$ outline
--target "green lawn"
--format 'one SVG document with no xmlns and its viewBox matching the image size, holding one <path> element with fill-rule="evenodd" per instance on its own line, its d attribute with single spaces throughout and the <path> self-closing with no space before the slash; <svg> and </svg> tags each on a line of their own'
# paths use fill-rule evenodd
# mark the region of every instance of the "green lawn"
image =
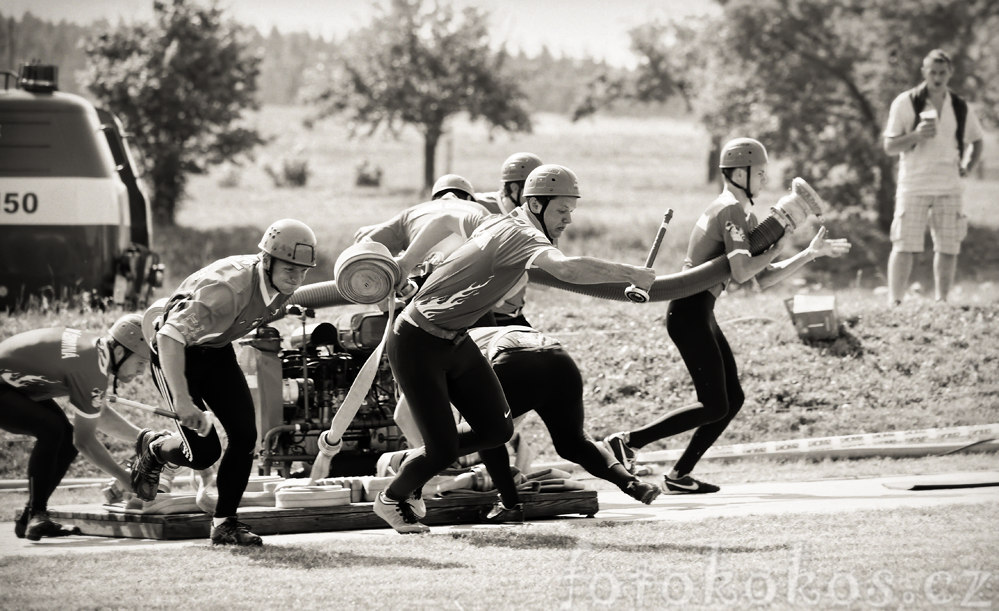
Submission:
<svg viewBox="0 0 999 611">
<path fill-rule="evenodd" d="M 582 519 L 485 529 L 472 528 L 425 536 L 352 537 L 334 542 L 268 545 L 258 549 L 213 549 L 207 545 L 105 554 L 0 557 L 0 571 L 6 584 L 0 595 L 3 608 L 305 608 L 534 609 L 661 608 L 666 606 L 743 608 L 758 606 L 785 608 L 832 607 L 951 608 L 993 606 L 999 599 L 996 529 L 983 526 L 994 522 L 999 505 L 992 503 L 937 509 L 914 509 L 713 519 L 696 522 L 602 522 Z"/>
</svg>

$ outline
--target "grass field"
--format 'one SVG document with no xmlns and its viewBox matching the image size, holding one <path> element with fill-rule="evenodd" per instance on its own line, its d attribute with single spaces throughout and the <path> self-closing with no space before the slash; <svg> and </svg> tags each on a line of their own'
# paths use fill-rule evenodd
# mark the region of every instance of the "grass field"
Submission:
<svg viewBox="0 0 999 611">
<path fill-rule="evenodd" d="M 553 608 L 660 607 L 671 601 L 689 606 L 820 606 L 956 607 L 966 600 L 996 602 L 995 505 L 984 505 L 937 512 L 926 510 L 712 521 L 650 529 L 631 524 L 596 529 L 578 522 L 416 539 L 390 538 L 333 548 L 312 546 L 244 551 L 194 549 L 88 557 L 66 556 L 0 561 L 1 607 L 320 607 L 321 596 L 354 607 Z M 873 228 L 836 218 L 829 223 L 856 241 L 850 260 L 840 265 L 814 264 L 810 273 L 767 292 L 739 291 L 718 300 L 717 315 L 738 359 L 747 402 L 719 444 L 999 422 L 999 207 L 999 146 L 987 146 L 985 179 L 969 181 L 965 205 L 974 226 L 960 263 L 959 282 L 950 304 L 934 304 L 928 256 L 919 259 L 913 279 L 920 283 L 900 309 L 886 310 L 880 291 L 888 243 Z M 330 279 L 333 261 L 359 226 L 383 220 L 420 200 L 420 139 L 406 131 L 400 139 L 345 140 L 343 129 L 329 122 L 306 132 L 299 109 L 267 108 L 253 120 L 272 140 L 252 166 L 194 177 L 176 227 L 160 231 L 157 241 L 172 274 L 167 287 L 213 258 L 253 250 L 262 229 L 277 217 L 298 217 L 313 226 L 320 238 L 323 265 L 308 280 Z M 462 173 L 482 192 L 496 189 L 499 163 L 510 153 L 524 149 L 576 170 L 584 198 L 562 245 L 564 251 L 640 263 L 666 207 L 676 212 L 656 267 L 663 274 L 679 269 L 692 223 L 718 189 L 704 182 L 708 138 L 697 126 L 672 120 L 600 118 L 574 125 L 559 117 L 540 116 L 531 135 L 490 134 L 480 126 L 458 123 L 441 148 L 437 173 Z M 584 374 L 588 430 L 596 437 L 642 424 L 695 398 L 688 375 L 664 329 L 666 303 L 639 305 L 601 301 L 552 289 L 530 288 L 526 313 L 535 326 L 561 339 Z M 921 462 L 863 461 L 703 463 L 698 472 L 719 483 L 994 468 L 995 454 L 946 457 Z M 843 332 L 836 341 L 804 342 L 795 335 L 782 301 L 797 292 L 836 295 Z M 0 318 L 0 338 L 45 325 L 65 324 L 92 330 L 106 329 L 119 313 L 64 309 Z M 261 167 L 307 158 L 312 175 L 305 188 L 275 188 Z M 0 433 L 0 477 L 24 478 L 28 441 Z M 378 189 L 354 187 L 354 168 L 363 157 L 384 168 L 384 184 Z M 526 434 L 541 460 L 556 458 L 539 420 L 528 418 Z M 714 562 L 732 575 L 732 589 L 714 590 L 704 570 Z M 151 382 L 123 387 L 121 395 L 147 402 L 158 401 Z M 814 588 L 788 589 L 794 565 L 814 577 Z M 0 495 L 0 515 L 6 520 L 24 499 L 8 492 Z M 790 182 L 777 174 L 760 201 L 772 202 Z M 64 502 L 99 494 L 92 489 L 59 493 L 53 502 Z M 95 475 L 94 469 L 80 458 L 70 475 Z M 162 426 L 153 415 L 128 413 L 139 424 Z M 644 449 L 677 448 L 687 440 L 682 436 Z M 130 447 L 108 442 L 118 457 L 127 459 Z M 319 320 L 333 320 L 341 311 L 319 310 Z M 287 338 L 293 322 L 276 324 Z"/>
<path fill-rule="evenodd" d="M 982 524 L 996 515 L 996 503 L 949 508 L 947 520 L 940 520 L 939 510 L 919 509 L 785 516 L 777 523 L 772 516 L 713 519 L 689 523 L 638 523 L 571 520 L 489 530 L 466 529 L 419 537 L 357 537 L 330 543 L 281 544 L 252 549 L 216 550 L 208 545 L 103 554 L 0 557 L 0 572 L 9 578 L 0 596 L 4 608 L 168 608 L 243 609 L 298 608 L 476 609 L 725 608 L 937 608 L 990 607 L 997 599 L 995 535 L 983 536 Z"/>
</svg>

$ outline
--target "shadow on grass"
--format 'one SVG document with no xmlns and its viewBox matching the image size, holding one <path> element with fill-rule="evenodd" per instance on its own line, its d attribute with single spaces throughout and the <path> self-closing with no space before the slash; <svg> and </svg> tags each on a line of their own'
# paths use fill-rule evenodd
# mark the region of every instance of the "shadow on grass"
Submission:
<svg viewBox="0 0 999 611">
<path fill-rule="evenodd" d="M 627 553 L 683 552 L 696 553 L 724 552 L 734 554 L 768 552 L 790 549 L 790 545 L 740 546 L 710 545 L 688 545 L 668 543 L 658 544 L 594 543 L 591 536 L 578 537 L 569 535 L 526 532 L 514 529 L 500 531 L 455 533 L 451 537 L 479 547 L 502 547 L 512 549 L 548 549 L 569 550 L 577 548 L 596 548 Z M 634 522 L 580 521 L 571 523 L 575 528 L 588 529 L 603 529 L 627 527 L 636 528 Z M 648 529 L 650 523 L 645 523 L 641 528 Z"/>
<path fill-rule="evenodd" d="M 231 547 L 227 549 L 230 554 L 246 558 L 253 564 L 264 564 L 270 567 L 280 567 L 298 569 L 326 569 L 340 567 L 364 568 L 371 567 L 387 567 L 414 568 L 413 557 L 406 556 L 368 555 L 349 552 L 333 552 L 315 548 L 279 545 L 260 548 L 245 548 Z M 417 565 L 421 568 L 435 570 L 466 569 L 468 565 L 455 562 L 436 562 L 422 557 Z"/>
<path fill-rule="evenodd" d="M 862 343 L 863 342 L 844 327 L 847 325 L 841 324 L 838 337 L 831 339 L 809 339 L 805 338 L 801 339 L 802 343 L 810 348 L 822 351 L 824 355 L 841 358 L 845 357 L 854 358 L 862 357 L 866 352 Z"/>
</svg>

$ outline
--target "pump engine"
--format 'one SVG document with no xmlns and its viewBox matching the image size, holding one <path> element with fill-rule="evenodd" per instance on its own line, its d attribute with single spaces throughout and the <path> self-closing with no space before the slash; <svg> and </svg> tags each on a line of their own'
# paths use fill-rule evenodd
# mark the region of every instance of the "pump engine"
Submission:
<svg viewBox="0 0 999 611">
<path fill-rule="evenodd" d="M 377 311 L 342 315 L 335 323 L 325 322 L 304 325 L 290 335 L 288 349 L 281 350 L 282 339 L 276 327 L 259 327 L 256 334 L 239 342 L 239 360 L 253 393 L 257 414 L 259 473 L 268 476 L 274 468 L 284 477 L 291 476 L 293 462 L 311 463 L 318 453 L 317 436 L 327 429 L 362 367 L 380 341 L 388 320 L 388 315 Z M 398 393 L 387 359 L 383 357 L 374 380 L 350 426 L 343 436 L 343 448 L 333 461 L 330 476 L 375 474 L 375 461 L 383 453 L 407 448 L 405 440 L 392 418 Z"/>
</svg>

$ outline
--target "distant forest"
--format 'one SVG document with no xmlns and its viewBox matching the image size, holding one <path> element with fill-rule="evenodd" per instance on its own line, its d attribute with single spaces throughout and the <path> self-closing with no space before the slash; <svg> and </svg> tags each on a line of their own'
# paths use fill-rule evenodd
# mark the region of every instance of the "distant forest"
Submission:
<svg viewBox="0 0 999 611">
<path fill-rule="evenodd" d="M 34 60 L 57 65 L 59 69 L 60 90 L 89 97 L 77 81 L 76 73 L 84 69 L 86 61 L 82 46 L 86 38 L 109 27 L 109 22 L 101 21 L 85 26 L 63 21 L 56 23 L 39 19 L 28 12 L 19 20 L 6 16 L 0 10 L 0 70 L 16 71 L 23 62 Z M 275 28 L 265 35 L 250 26 L 249 32 L 262 57 L 260 76 L 258 82 L 258 98 L 262 105 L 295 105 L 308 68 L 322 62 L 334 61 L 339 51 L 339 44 L 305 33 L 281 33 Z M 555 57 L 546 49 L 534 58 L 523 54 L 509 55 L 506 61 L 506 69 L 518 76 L 532 111 L 569 114 L 584 95 L 586 84 L 598 74 L 612 75 L 621 71 L 596 60 Z M 646 107 L 620 108 L 616 111 L 626 114 L 662 113 L 664 109 Z"/>
</svg>

